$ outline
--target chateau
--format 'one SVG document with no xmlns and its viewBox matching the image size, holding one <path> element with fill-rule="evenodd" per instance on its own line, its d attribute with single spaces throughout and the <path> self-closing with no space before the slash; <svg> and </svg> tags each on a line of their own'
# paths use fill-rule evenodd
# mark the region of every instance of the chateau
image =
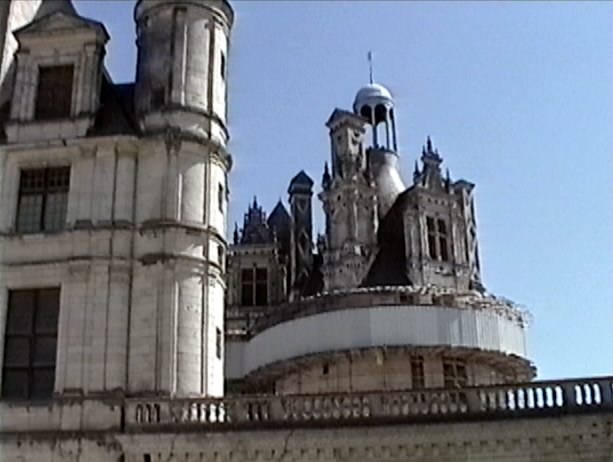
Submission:
<svg viewBox="0 0 613 462">
<path fill-rule="evenodd" d="M 399 172 L 410 153 L 399 153 L 394 97 L 384 86 L 370 81 L 345 108 L 329 108 L 330 155 L 318 184 L 301 169 L 288 183 L 289 211 L 281 201 L 268 215 L 254 198 L 239 229 L 227 229 L 232 162 L 228 117 L 228 62 L 234 11 L 227 0 L 137 0 L 134 12 L 138 53 L 135 83 L 115 84 L 104 67 L 105 47 L 110 37 L 102 23 L 79 15 L 69 0 L 13 0 L 0 3 L 0 420 L 0 460 L 10 462 L 174 462 L 491 461 L 613 461 L 613 377 L 538 382 L 525 346 L 526 314 L 508 300 L 488 292 L 481 279 L 474 184 L 450 176 L 435 145 L 428 137 L 409 182 Z M 323 206 L 325 234 L 313 235 L 313 208 Z"/>
</svg>

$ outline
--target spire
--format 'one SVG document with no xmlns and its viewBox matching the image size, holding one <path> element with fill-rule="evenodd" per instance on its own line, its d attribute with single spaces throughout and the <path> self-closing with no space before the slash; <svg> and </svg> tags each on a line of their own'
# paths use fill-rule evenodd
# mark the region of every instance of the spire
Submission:
<svg viewBox="0 0 613 462">
<path fill-rule="evenodd" d="M 34 20 L 38 20 L 44 17 L 60 12 L 70 16 L 79 16 L 71 0 L 43 0 L 36 13 Z"/>
<path fill-rule="evenodd" d="M 236 222 L 235 221 L 235 225 L 233 235 L 233 242 L 236 246 L 239 242 L 239 235 L 238 226 Z"/>
<path fill-rule="evenodd" d="M 367 55 L 367 57 L 369 64 L 369 83 L 372 85 L 374 83 L 373 74 L 373 56 L 372 51 L 369 51 Z"/>
<path fill-rule="evenodd" d="M 329 163 L 325 162 L 324 167 L 324 172 L 322 178 L 322 186 L 325 190 L 326 189 L 328 188 L 331 182 L 331 178 L 329 170 L 328 164 Z"/>
<path fill-rule="evenodd" d="M 427 139 L 427 145 L 426 150 L 428 153 L 432 153 L 432 144 L 430 136 L 428 134 Z"/>
</svg>

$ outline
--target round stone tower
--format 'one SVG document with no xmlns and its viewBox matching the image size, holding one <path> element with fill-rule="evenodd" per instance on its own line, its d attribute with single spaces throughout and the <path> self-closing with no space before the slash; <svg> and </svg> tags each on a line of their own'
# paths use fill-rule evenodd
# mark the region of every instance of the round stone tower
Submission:
<svg viewBox="0 0 613 462">
<path fill-rule="evenodd" d="M 137 32 L 138 57 L 136 83 L 136 108 L 141 129 L 149 133 L 172 128 L 190 135 L 206 138 L 224 145 L 229 140 L 226 123 L 227 109 L 227 79 L 229 36 L 233 21 L 233 12 L 228 2 L 223 0 L 139 0 L 135 9 Z"/>
<path fill-rule="evenodd" d="M 129 392 L 133 394 L 158 394 L 174 396 L 219 396 L 223 394 L 223 310 L 225 291 L 225 269 L 228 186 L 227 177 L 232 162 L 226 146 L 229 138 L 226 122 L 229 36 L 233 20 L 233 11 L 226 0 L 139 0 L 134 8 L 137 28 L 138 62 L 135 93 L 135 106 L 141 137 L 139 148 L 136 184 L 136 221 L 139 231 L 136 235 L 132 309 L 130 323 Z"/>
</svg>

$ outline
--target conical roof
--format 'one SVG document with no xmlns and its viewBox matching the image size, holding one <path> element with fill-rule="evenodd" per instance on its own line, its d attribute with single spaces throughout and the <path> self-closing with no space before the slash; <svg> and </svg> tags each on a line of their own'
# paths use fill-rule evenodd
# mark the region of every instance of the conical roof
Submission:
<svg viewBox="0 0 613 462">
<path fill-rule="evenodd" d="M 61 12 L 67 15 L 74 16 L 79 16 L 71 0 L 43 0 L 33 20 L 34 21 L 38 20 L 42 18 L 56 13 Z"/>
</svg>

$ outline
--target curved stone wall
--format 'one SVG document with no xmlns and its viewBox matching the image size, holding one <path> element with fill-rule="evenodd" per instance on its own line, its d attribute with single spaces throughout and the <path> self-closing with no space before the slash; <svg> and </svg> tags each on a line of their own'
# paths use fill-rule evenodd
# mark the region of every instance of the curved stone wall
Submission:
<svg viewBox="0 0 613 462">
<path fill-rule="evenodd" d="M 249 341 L 233 346 L 234 374 L 245 376 L 257 370 L 276 363 L 315 354 L 342 350 L 361 349 L 388 346 L 408 346 L 421 347 L 440 346 L 468 348 L 522 357 L 526 357 L 524 325 L 519 319 L 507 316 L 503 312 L 492 309 L 473 309 L 433 306 L 400 305 L 396 306 L 377 306 L 352 310 L 348 309 L 320 313 L 283 322 L 261 331 Z"/>
</svg>

